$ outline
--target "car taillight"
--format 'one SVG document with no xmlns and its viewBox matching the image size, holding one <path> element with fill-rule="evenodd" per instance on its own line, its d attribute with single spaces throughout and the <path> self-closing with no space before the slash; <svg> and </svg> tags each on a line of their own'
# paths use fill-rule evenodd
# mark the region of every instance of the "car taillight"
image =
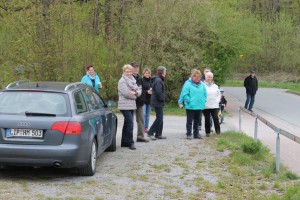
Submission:
<svg viewBox="0 0 300 200">
<path fill-rule="evenodd" d="M 81 134 L 81 124 L 78 122 L 66 122 L 62 121 L 60 122 L 56 122 L 52 125 L 51 130 L 57 130 L 61 132 L 66 135 L 74 135 Z"/>
</svg>

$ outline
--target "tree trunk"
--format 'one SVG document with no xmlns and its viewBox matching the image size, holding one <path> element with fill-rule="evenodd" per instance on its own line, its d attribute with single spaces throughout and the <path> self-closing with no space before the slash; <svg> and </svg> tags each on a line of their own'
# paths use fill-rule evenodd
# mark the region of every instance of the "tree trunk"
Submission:
<svg viewBox="0 0 300 200">
<path fill-rule="evenodd" d="M 93 31 L 95 35 L 99 35 L 100 34 L 99 25 L 99 21 L 100 7 L 101 3 L 100 5 L 99 0 L 96 0 L 95 3 L 96 4 L 95 7 L 93 21 Z"/>
<path fill-rule="evenodd" d="M 272 5 L 273 10 L 272 8 L 273 13 L 277 13 L 275 14 L 279 13 L 280 9 L 280 4 L 279 0 L 273 0 L 273 7 Z"/>
<path fill-rule="evenodd" d="M 111 0 L 105 0 L 105 10 L 104 14 L 105 20 L 105 36 L 108 41 L 112 38 L 111 33 L 112 35 L 112 26 L 111 21 L 112 23 L 111 8 Z"/>
</svg>

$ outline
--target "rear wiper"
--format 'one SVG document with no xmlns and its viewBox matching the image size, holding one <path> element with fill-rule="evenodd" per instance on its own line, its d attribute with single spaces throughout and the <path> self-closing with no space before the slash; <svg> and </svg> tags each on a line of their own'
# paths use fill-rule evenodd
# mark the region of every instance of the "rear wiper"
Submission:
<svg viewBox="0 0 300 200">
<path fill-rule="evenodd" d="M 55 117 L 57 115 L 55 114 L 47 113 L 43 113 L 31 112 L 25 111 L 25 115 L 28 116 L 51 116 Z"/>
</svg>

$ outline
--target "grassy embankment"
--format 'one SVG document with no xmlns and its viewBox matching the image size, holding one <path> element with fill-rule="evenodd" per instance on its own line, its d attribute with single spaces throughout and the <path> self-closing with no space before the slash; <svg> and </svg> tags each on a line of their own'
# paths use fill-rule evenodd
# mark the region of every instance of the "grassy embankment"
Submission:
<svg viewBox="0 0 300 200">
<path fill-rule="evenodd" d="M 229 156 L 221 159 L 221 163 L 217 163 L 224 166 L 224 173 L 220 173 L 218 183 L 210 189 L 218 194 L 223 194 L 223 198 L 219 199 L 226 199 L 231 197 L 235 197 L 238 199 L 265 199 L 269 200 L 278 199 L 300 199 L 300 185 L 299 176 L 281 166 L 279 173 L 276 173 L 276 168 L 274 156 L 270 154 L 269 150 L 259 142 L 255 142 L 252 138 L 240 133 L 228 131 L 224 133 L 214 143 L 210 144 L 219 151 L 222 152 L 230 150 Z"/>
</svg>

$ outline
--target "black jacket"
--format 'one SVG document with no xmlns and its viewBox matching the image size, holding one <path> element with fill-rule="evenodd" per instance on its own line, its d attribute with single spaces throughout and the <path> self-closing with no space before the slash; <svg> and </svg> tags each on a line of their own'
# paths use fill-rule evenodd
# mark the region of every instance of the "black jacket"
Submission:
<svg viewBox="0 0 300 200">
<path fill-rule="evenodd" d="M 246 89 L 246 93 L 251 95 L 255 95 L 257 90 L 258 90 L 258 81 L 255 75 L 252 79 L 251 75 L 249 75 L 249 76 L 245 78 L 244 82 L 244 86 Z"/>
<path fill-rule="evenodd" d="M 144 94 L 144 103 L 146 104 L 150 104 L 151 100 L 151 96 L 152 95 L 148 94 L 148 91 L 152 86 L 151 78 L 147 78 L 143 77 L 142 80 L 142 91 Z"/>
<path fill-rule="evenodd" d="M 156 107 L 164 107 L 165 101 L 165 86 L 163 80 L 158 76 L 154 76 L 152 79 L 152 89 L 151 102 L 151 106 Z"/>
<path fill-rule="evenodd" d="M 221 110 L 224 110 L 224 104 L 226 106 L 227 105 L 227 101 L 225 97 L 226 96 L 221 96 L 221 99 L 219 105 Z"/>
<path fill-rule="evenodd" d="M 143 91 L 142 92 L 142 93 L 140 97 L 137 97 L 136 102 L 136 106 L 139 107 L 143 106 L 144 104 L 145 95 Z M 142 88 L 142 78 L 138 73 L 137 75 L 133 75 L 134 79 L 135 78 L 137 86 Z"/>
</svg>

